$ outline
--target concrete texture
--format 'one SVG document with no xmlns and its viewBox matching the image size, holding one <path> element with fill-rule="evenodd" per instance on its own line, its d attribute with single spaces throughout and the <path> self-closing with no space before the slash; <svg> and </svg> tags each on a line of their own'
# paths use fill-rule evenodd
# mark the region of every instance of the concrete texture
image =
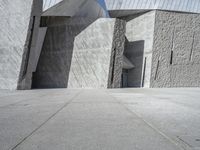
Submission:
<svg viewBox="0 0 200 150">
<path fill-rule="evenodd" d="M 40 32 L 44 35 L 42 37 L 40 33 L 39 33 L 41 30 L 40 26 L 40 22 L 42 11 L 42 6 L 43 2 L 41 1 L 34 1 L 33 3 L 29 26 L 29 28 L 27 36 L 27 40 L 25 44 L 26 45 L 24 51 L 23 55 L 22 60 L 21 68 L 18 82 L 18 86 L 17 89 L 21 89 L 22 90 L 27 89 L 31 89 L 32 77 L 32 75 L 35 70 L 34 68 L 35 68 L 37 64 L 38 56 L 40 55 L 41 49 L 41 43 L 38 42 L 38 39 L 39 40 L 43 41 L 45 36 L 45 32 Z"/>
<path fill-rule="evenodd" d="M 121 77 L 123 66 L 123 61 L 124 63 L 123 57 L 124 57 L 123 53 L 124 53 L 125 40 L 126 22 L 121 20 L 117 19 L 115 25 L 113 41 L 111 54 L 110 63 L 109 71 L 108 86 L 106 87 L 111 88 L 120 88 L 121 86 Z"/>
<path fill-rule="evenodd" d="M 153 53 L 152 66 L 151 83 L 151 87 L 200 87 L 200 66 L 199 64 L 200 60 L 199 53 L 200 55 L 199 46 L 200 48 L 199 40 L 200 26 L 199 28 L 200 18 L 200 14 L 192 14 L 171 12 L 157 11 L 156 12 L 155 28 L 154 37 Z"/>
<path fill-rule="evenodd" d="M 0 1 L 0 16 L 1 20 L 0 25 L 0 30 L 1 34 L 0 41 L 0 77 L 0 89 L 17 89 L 19 79 L 21 81 L 23 77 L 22 73 L 25 69 L 26 66 L 24 65 L 27 57 L 27 52 L 31 47 L 30 43 L 31 35 L 31 29 L 33 20 L 33 16 L 35 16 L 35 28 L 37 25 L 38 19 L 36 14 L 39 13 L 39 7 L 40 5 L 42 9 L 42 2 L 40 1 L 26 0 L 28 1 L 17 0 L 15 1 Z"/>
<path fill-rule="evenodd" d="M 114 76 L 117 78 L 121 77 L 121 71 L 119 74 L 115 73 L 119 70 L 122 70 L 122 65 L 119 65 L 118 62 L 113 60 L 112 58 L 117 59 L 118 56 L 120 63 L 123 62 L 122 57 L 124 48 L 123 47 L 125 36 L 124 38 L 125 27 L 125 23 L 126 22 L 114 19 L 109 19 L 101 18 L 94 22 L 75 37 L 73 52 L 72 60 L 70 69 L 69 76 L 68 88 L 107 88 L 109 80 L 111 80 L 109 74 L 113 74 L 108 71 L 112 69 L 112 63 L 115 62 L 115 66 L 120 67 L 115 69 Z M 118 84 L 117 79 L 113 79 L 113 83 Z M 114 57 L 112 53 L 117 53 Z"/>
<path fill-rule="evenodd" d="M 33 76 L 33 82 L 32 84 L 33 88 L 66 88 L 68 85 L 69 73 L 71 65 L 72 57 L 74 46 L 74 41 L 76 36 L 82 31 L 86 28 L 94 21 L 93 19 L 85 18 L 70 18 L 70 19 L 66 17 L 49 17 L 49 18 L 42 20 L 42 26 L 44 26 L 48 27 L 45 39 L 40 57 L 36 71 Z"/>
<path fill-rule="evenodd" d="M 200 122 L 200 114 L 199 89 L 188 89 L 129 89 L 107 90 L 69 90 L 64 89 L 23 91 L 0 91 L 0 144 L 1 150 L 75 150 L 79 149 L 96 150 L 147 150 L 200 150 L 200 144 L 199 142 L 200 134 L 199 126 Z"/>
<path fill-rule="evenodd" d="M 115 61 L 115 69 L 113 72 L 115 77 L 113 80 L 113 87 L 120 87 L 121 76 L 121 72 L 123 63 L 123 57 L 124 44 L 125 22 L 117 19 L 104 18 L 95 20 L 88 18 L 79 18 L 53 17 L 42 22 L 48 27 L 46 36 L 37 69 L 33 77 L 33 88 L 93 88 L 105 88 L 110 87 L 109 83 L 111 79 L 110 73 L 112 69 L 108 70 L 111 68 L 113 60 L 112 53 L 115 49 L 116 53 L 115 58 L 118 61 Z"/>
<path fill-rule="evenodd" d="M 154 35 L 155 14 L 155 10 L 147 13 L 134 16 L 123 18 L 128 21 L 127 22 L 126 29 L 126 43 L 125 47 L 124 54 L 135 66 L 135 68 L 128 70 L 128 87 L 150 87 L 151 66 L 152 60 L 152 54 Z"/>
</svg>

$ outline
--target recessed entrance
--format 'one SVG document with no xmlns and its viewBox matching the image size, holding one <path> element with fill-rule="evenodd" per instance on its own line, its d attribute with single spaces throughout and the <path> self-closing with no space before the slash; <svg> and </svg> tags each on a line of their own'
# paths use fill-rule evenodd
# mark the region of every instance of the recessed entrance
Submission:
<svg viewBox="0 0 200 150">
<path fill-rule="evenodd" d="M 130 87 L 143 87 L 144 85 L 144 78 L 146 66 L 145 68 L 144 48 L 144 42 L 143 40 L 139 41 L 136 41 L 130 42 L 126 39 L 124 55 L 124 56 L 126 60 L 127 58 L 126 63 L 128 60 L 129 64 L 123 67 L 122 80 L 122 86 L 123 88 Z M 135 67 L 129 67 L 130 65 L 130 63 Z M 125 59 L 124 61 L 125 64 Z"/>
</svg>

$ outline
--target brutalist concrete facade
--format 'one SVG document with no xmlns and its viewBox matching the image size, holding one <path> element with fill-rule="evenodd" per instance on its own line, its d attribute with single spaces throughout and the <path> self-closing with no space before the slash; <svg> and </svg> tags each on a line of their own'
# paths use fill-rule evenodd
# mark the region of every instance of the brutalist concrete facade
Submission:
<svg viewBox="0 0 200 150">
<path fill-rule="evenodd" d="M 152 62 L 152 53 L 153 47 L 154 33 L 155 17 L 156 11 L 152 11 L 147 13 L 139 15 L 135 15 L 124 18 L 127 22 L 126 29 L 126 36 L 125 51 L 125 55 L 135 66 L 135 68 L 128 70 L 128 74 L 127 81 L 128 82 L 127 87 L 150 87 L 151 68 Z"/>
<path fill-rule="evenodd" d="M 153 88 L 174 87 L 200 87 L 200 53 L 199 49 L 200 45 L 199 43 L 200 29 L 199 25 L 200 23 L 200 14 L 184 13 L 177 12 L 161 11 L 156 10 L 131 16 L 123 18 L 127 20 L 126 33 L 126 38 L 125 55 L 132 61 L 136 68 L 128 70 L 128 87 L 149 87 Z"/>
<path fill-rule="evenodd" d="M 132 0 L 134 1 L 106 1 L 110 10 L 110 19 L 103 1 L 88 0 L 81 2 L 77 0 L 70 1 L 64 0 L 55 1 L 55 4 L 50 3 L 42 13 L 42 1 L 30 0 L 26 1 L 18 0 L 13 2 L 5 1 L 0 1 L 0 16 L 2 20 L 0 23 L 1 34 L 0 43 L 0 89 L 20 89 L 43 88 L 109 88 L 132 87 L 158 88 L 165 87 L 200 87 L 200 46 L 199 42 L 200 30 L 200 15 L 198 10 L 199 2 L 195 0 L 192 4 L 188 3 L 188 6 L 178 7 L 176 0 L 172 4 L 168 1 L 158 1 L 146 3 L 146 7 L 141 5 L 144 1 Z M 45 0 L 43 4 L 47 5 L 47 0 Z M 181 12 L 174 12 L 177 10 Z"/>
<path fill-rule="evenodd" d="M 123 58 L 125 35 L 125 21 L 117 19 L 105 18 L 98 19 L 94 22 L 89 19 L 83 18 L 61 18 L 57 19 L 53 18 L 49 20 L 48 29 L 46 37 L 38 64 L 37 69 L 33 76 L 33 88 L 97 88 L 120 87 L 121 78 L 121 74 Z M 116 67 L 111 67 L 114 66 L 113 61 Z"/>
<path fill-rule="evenodd" d="M 36 40 L 35 36 L 37 36 L 37 31 L 39 27 L 40 17 L 42 10 L 42 1 L 28 0 L 24 1 L 19 0 L 15 1 L 0 1 L 0 19 L 1 17 L 0 26 L 0 82 L 0 89 L 17 89 L 18 85 L 22 83 L 27 73 L 27 69 L 24 65 L 28 63 L 28 56 L 30 51 Z"/>
<path fill-rule="evenodd" d="M 153 51 L 152 65 L 151 80 L 151 87 L 199 87 L 200 85 L 200 14 L 192 14 L 173 12 L 160 11 L 156 11 L 155 22 L 154 38 Z"/>
<path fill-rule="evenodd" d="M 69 78 L 68 88 L 106 88 L 111 87 L 115 88 L 120 87 L 121 81 L 121 76 L 123 64 L 123 58 L 125 35 L 124 37 L 125 29 L 125 21 L 117 19 L 106 18 L 102 18 L 97 20 L 89 26 L 83 31 L 78 35 L 77 35 L 75 39 L 72 60 L 70 69 Z"/>
</svg>

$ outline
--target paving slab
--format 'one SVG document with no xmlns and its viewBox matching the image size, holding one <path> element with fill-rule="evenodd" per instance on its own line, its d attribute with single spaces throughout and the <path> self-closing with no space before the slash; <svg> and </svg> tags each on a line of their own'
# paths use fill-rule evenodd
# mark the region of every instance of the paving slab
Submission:
<svg viewBox="0 0 200 150">
<path fill-rule="evenodd" d="M 0 126 L 0 149 L 3 150 L 123 150 L 196 150 L 200 150 L 200 109 L 198 109 L 200 106 L 200 89 L 126 89 L 104 90 L 58 89 L 52 90 L 13 91 L 11 92 L 0 91 L 4 96 L 0 97 Z M 13 100 L 15 95 L 17 101 Z"/>
<path fill-rule="evenodd" d="M 186 150 L 187 149 L 200 149 L 200 139 L 199 141 L 200 135 L 200 106 L 199 89 L 186 89 L 148 89 L 148 93 L 143 91 L 146 91 L 147 89 L 142 90 L 134 89 L 128 89 L 123 92 L 123 90 L 114 91 L 110 91 L 113 96 L 119 100 L 121 104 L 122 104 L 128 109 L 146 122 L 151 126 Z"/>
</svg>

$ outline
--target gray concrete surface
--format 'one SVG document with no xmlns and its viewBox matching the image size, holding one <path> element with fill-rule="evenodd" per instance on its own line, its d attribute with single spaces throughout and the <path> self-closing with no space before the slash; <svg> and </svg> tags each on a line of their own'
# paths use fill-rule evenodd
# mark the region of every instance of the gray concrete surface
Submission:
<svg viewBox="0 0 200 150">
<path fill-rule="evenodd" d="M 154 42 L 153 47 L 152 69 L 151 76 L 151 82 L 150 86 L 153 87 L 199 87 L 200 85 L 200 55 L 199 46 L 200 48 L 199 37 L 200 29 L 199 25 L 200 21 L 200 14 L 192 14 L 172 12 L 156 11 L 155 22 Z"/>
<path fill-rule="evenodd" d="M 143 87 L 141 86 L 147 87 L 145 88 L 150 87 L 151 66 L 152 62 L 152 53 L 154 38 L 154 33 L 155 15 L 155 11 L 151 11 L 142 15 L 136 16 L 130 16 L 126 17 L 127 22 L 126 29 L 126 38 L 127 38 L 125 50 L 125 54 L 130 61 L 135 65 L 134 69 L 128 71 L 128 87 Z"/>
<path fill-rule="evenodd" d="M 0 75 L 0 89 L 16 89 L 19 76 L 19 74 L 21 66 L 22 58 L 24 51 L 28 46 L 28 40 L 27 36 L 29 29 L 29 25 L 32 11 L 31 8 L 33 5 L 33 1 L 31 0 L 27 0 L 26 2 L 19 0 L 13 2 L 9 1 L 0 1 L 0 16 L 1 20 L 0 25 Z"/>
<path fill-rule="evenodd" d="M 46 21 L 45 19 L 43 26 L 48 27 L 46 35 L 41 53 L 36 71 L 34 75 L 33 74 L 33 79 L 32 86 L 35 88 L 62 88 L 67 87 L 68 83 L 69 74 L 73 52 L 74 44 L 75 37 L 94 21 L 93 19 L 83 18 L 72 18 L 70 19 L 66 17 L 49 17 Z"/>
<path fill-rule="evenodd" d="M 101 88 L 116 87 L 120 87 L 123 58 L 125 35 L 125 21 L 117 19 L 105 18 L 98 19 L 77 35 L 76 36 L 74 42 L 73 52 L 71 64 L 69 74 L 68 88 Z M 111 79 L 114 75 L 113 80 Z"/>
<path fill-rule="evenodd" d="M 36 44 L 38 33 L 40 21 L 40 17 L 42 12 L 42 1 L 37 1 L 29 0 L 25 1 L 19 0 L 13 1 L 9 1 L 3 0 L 5 1 L 0 1 L 0 16 L 1 20 L 0 25 L 0 79 L 0 89 L 13 89 L 29 87 L 30 89 L 30 83 L 32 72 L 31 67 L 33 62 L 28 61 L 32 56 L 32 52 L 36 52 Z"/>
<path fill-rule="evenodd" d="M 95 20 L 91 18 L 73 18 L 51 17 L 44 21 L 47 24 L 43 25 L 48 27 L 47 33 L 41 53 L 36 71 L 33 76 L 33 80 L 32 85 L 33 88 L 99 88 L 116 87 L 120 87 L 122 66 L 123 64 L 123 56 L 125 36 L 125 21 L 117 19 L 107 18 L 102 18 Z M 112 83 L 111 80 L 112 76 L 114 76 Z M 114 52 L 116 53 L 114 56 Z"/>
<path fill-rule="evenodd" d="M 21 91 L 0 91 L 0 149 L 3 150 L 123 150 L 200 150 L 200 103 L 199 98 L 200 89 L 184 89 L 126 89 L 104 90 L 78 90 L 61 89 L 43 90 Z"/>
</svg>

